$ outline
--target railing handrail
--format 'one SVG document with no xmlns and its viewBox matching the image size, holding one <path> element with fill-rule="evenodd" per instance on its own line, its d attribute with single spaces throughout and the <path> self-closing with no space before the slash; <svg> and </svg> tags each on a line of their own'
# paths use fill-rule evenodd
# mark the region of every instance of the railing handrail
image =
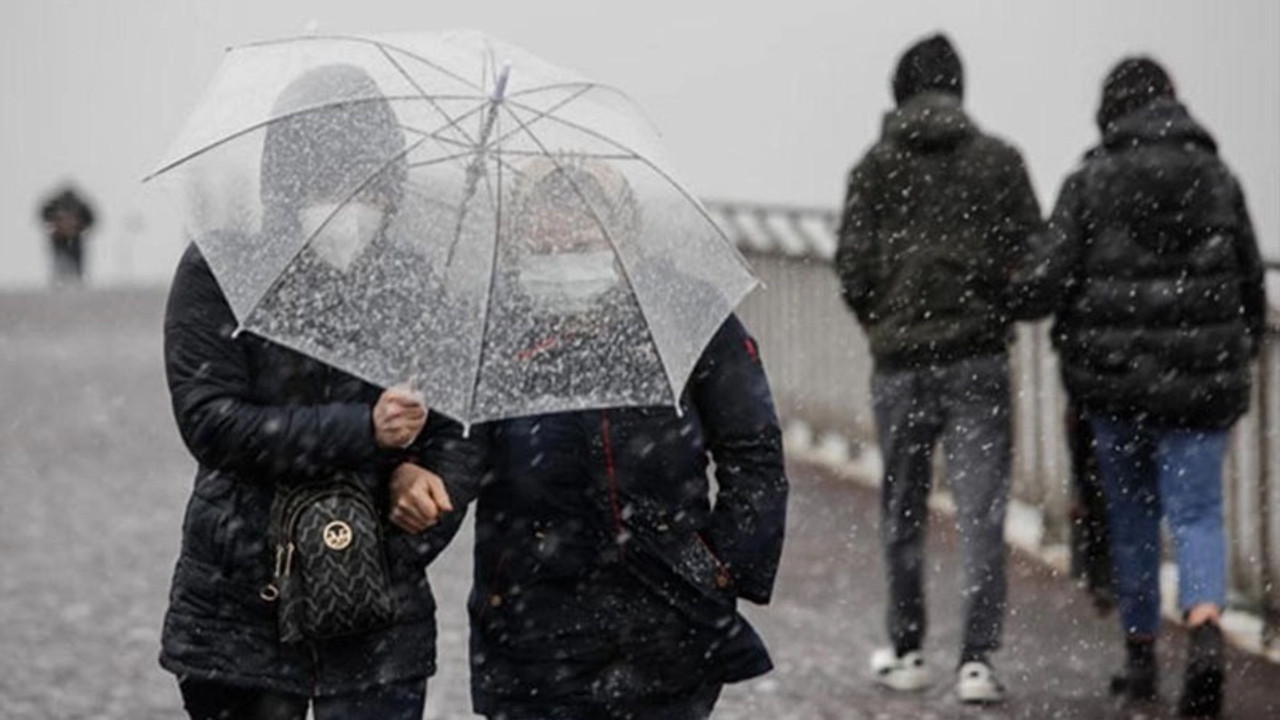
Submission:
<svg viewBox="0 0 1280 720">
<path fill-rule="evenodd" d="M 839 219 L 839 210 L 831 208 L 773 203 L 745 202 L 717 199 L 704 199 L 703 203 L 712 217 L 731 240 L 743 251 L 761 254 L 779 254 L 794 257 L 808 257 L 828 261 L 833 257 L 837 241 L 836 232 Z M 1271 305 L 1265 331 L 1270 335 L 1280 334 L 1280 308 Z M 1263 258 L 1262 264 L 1265 272 L 1280 273 L 1280 259 Z M 751 218 L 751 229 L 742 227 L 743 218 Z M 818 222 L 814 227 L 800 227 L 806 220 Z M 793 228 L 790 233 L 794 237 L 785 237 L 780 228 Z"/>
</svg>

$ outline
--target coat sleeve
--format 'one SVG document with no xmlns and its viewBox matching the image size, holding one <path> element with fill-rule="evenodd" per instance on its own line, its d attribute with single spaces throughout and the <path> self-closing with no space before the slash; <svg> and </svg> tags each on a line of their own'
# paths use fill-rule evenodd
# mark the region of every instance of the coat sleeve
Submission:
<svg viewBox="0 0 1280 720">
<path fill-rule="evenodd" d="M 246 345 L 232 337 L 237 321 L 207 264 L 193 245 L 181 260 L 171 288 L 165 315 L 164 342 L 167 381 L 179 431 L 190 452 L 205 467 L 236 472 L 243 479 L 266 479 L 282 475 L 305 477 L 327 469 L 366 469 L 378 467 L 381 456 L 374 437 L 370 405 L 363 403 L 336 403 L 290 406 L 262 404 L 253 399 L 252 371 Z"/>
<path fill-rule="evenodd" d="M 1265 273 L 1254 230 L 1242 190 L 1237 183 L 1235 191 L 1235 212 L 1238 226 L 1235 238 L 1237 261 L 1240 267 L 1240 284 L 1241 312 L 1250 337 L 1252 354 L 1255 358 L 1260 351 L 1264 339 L 1267 309 L 1265 285 Z"/>
<path fill-rule="evenodd" d="M 487 453 L 487 426 L 473 427 L 466 438 L 460 424 L 437 413 L 432 413 L 423 432 L 403 457 L 403 461 L 412 462 L 441 476 L 455 510 L 443 516 L 435 526 L 410 538 L 415 553 L 424 564 L 430 563 L 452 540 L 460 528 L 466 516 L 466 508 L 479 494 Z"/>
<path fill-rule="evenodd" d="M 875 280 L 878 275 L 877 224 L 876 207 L 878 194 L 876 186 L 874 164 L 869 155 L 850 170 L 838 233 L 838 242 L 835 263 L 843 300 L 865 326 L 877 322 L 876 309 L 879 300 Z"/>
<path fill-rule="evenodd" d="M 1083 205 L 1084 177 L 1083 170 L 1074 173 L 1067 178 L 1060 191 L 1048 223 L 1047 232 L 1034 249 L 1034 272 L 1039 275 L 1046 310 L 1052 315 L 1060 312 L 1078 282 L 1077 274 L 1079 261 L 1084 250 L 1085 233 L 1090 221 L 1085 215 Z"/>
<path fill-rule="evenodd" d="M 736 317 L 730 315 L 704 353 L 694 374 L 693 399 L 706 432 L 708 447 L 715 463 L 718 493 L 704 539 L 731 573 L 738 595 L 757 604 L 769 602 L 781 554 L 785 530 L 788 484 L 784 467 L 781 433 L 757 346 Z"/>
<path fill-rule="evenodd" d="M 1007 248 L 1006 262 L 1009 275 L 1005 306 L 1013 318 L 1021 320 L 1034 320 L 1052 312 L 1057 287 L 1055 278 L 1051 277 L 1052 267 L 1051 261 L 1052 242 L 1023 159 L 1016 150 L 1009 149 L 1001 177 L 1002 195 L 1002 221 L 1001 236 Z"/>
</svg>

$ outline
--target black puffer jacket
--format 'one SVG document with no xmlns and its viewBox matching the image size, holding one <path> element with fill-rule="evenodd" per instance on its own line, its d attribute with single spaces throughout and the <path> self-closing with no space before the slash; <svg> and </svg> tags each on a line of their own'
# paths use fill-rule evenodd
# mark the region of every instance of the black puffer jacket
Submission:
<svg viewBox="0 0 1280 720">
<path fill-rule="evenodd" d="M 475 447 L 461 439 L 461 427 L 434 413 L 416 444 L 405 453 L 377 449 L 370 414 L 380 392 L 374 387 L 281 347 L 247 334 L 233 336 L 237 321 L 207 264 L 193 244 L 182 258 L 173 282 L 165 319 L 165 352 L 168 381 L 180 434 L 199 464 L 184 523 L 182 550 L 175 570 L 162 639 L 161 665 L 178 674 L 304 695 L 345 693 L 386 682 L 426 677 L 434 672 L 436 630 L 433 599 L 424 568 L 452 537 L 461 522 L 461 510 L 425 535 L 409 536 L 388 527 L 388 554 L 399 618 L 397 624 L 385 630 L 346 639 L 285 644 L 278 641 L 276 607 L 258 595 L 271 578 L 274 560 L 268 546 L 270 510 L 277 484 L 306 483 L 333 468 L 357 471 L 386 507 L 388 472 L 407 457 L 441 474 L 458 506 L 475 493 L 479 459 Z"/>
<path fill-rule="evenodd" d="M 1107 125 L 1102 143 L 1064 183 L 1051 223 L 1066 280 L 1065 295 L 1054 331 L 1068 391 L 1088 412 L 1146 421 L 1160 427 L 1227 428 L 1248 408 L 1251 354 L 1256 353 L 1264 321 L 1265 297 L 1259 252 L 1239 184 L 1217 155 L 1215 142 L 1174 99 L 1160 99 Z"/>
<path fill-rule="evenodd" d="M 878 368 L 912 367 L 1005 351 L 1011 319 L 1033 313 L 1020 305 L 1024 294 L 1014 284 L 1014 271 L 1025 255 L 1028 239 L 1044 227 L 1022 159 L 1014 148 L 975 129 L 955 95 L 924 91 L 885 116 L 883 136 L 850 172 L 836 260 L 844 298 L 864 326 Z"/>
<path fill-rule="evenodd" d="M 476 711 L 491 714 L 517 706 L 583 710 L 573 717 L 596 717 L 585 709 L 628 708 L 638 699 L 672 696 L 702 685 L 742 680 L 769 671 L 771 663 L 762 641 L 734 606 L 739 597 L 761 604 L 769 601 L 783 544 L 788 486 L 784 470 L 780 430 L 756 346 L 739 321 L 731 315 L 701 356 L 682 400 L 682 415 L 667 407 L 586 410 L 507 420 L 485 426 L 491 470 L 477 504 L 474 584 L 470 600 L 472 685 Z M 707 476 L 708 454 L 716 463 L 717 494 L 712 504 Z"/>
</svg>

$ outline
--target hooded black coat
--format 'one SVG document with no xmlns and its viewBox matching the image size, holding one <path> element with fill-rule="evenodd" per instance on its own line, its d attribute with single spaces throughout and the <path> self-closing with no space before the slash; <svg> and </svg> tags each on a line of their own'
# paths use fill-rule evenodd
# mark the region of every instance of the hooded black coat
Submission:
<svg viewBox="0 0 1280 720">
<path fill-rule="evenodd" d="M 1167 427 L 1219 429 L 1228 427 L 1249 407 L 1250 358 L 1257 352 L 1264 327 L 1266 302 L 1259 251 L 1240 185 L 1216 153 L 1216 142 L 1174 99 L 1160 98 L 1105 125 L 1102 142 L 1065 181 L 1051 220 L 1065 292 L 1052 336 L 1061 356 L 1066 389 L 1085 411 Z"/>
<path fill-rule="evenodd" d="M 769 601 L 783 542 L 787 491 L 779 426 L 755 343 L 735 317 L 729 317 L 702 355 L 682 398 L 682 415 L 668 407 L 586 410 L 502 421 L 485 427 L 490 468 L 477 503 L 474 583 L 470 599 L 472 686 L 476 710 L 485 714 L 512 708 L 629 708 L 637 700 L 675 696 L 701 686 L 742 680 L 768 671 L 772 666 L 761 639 L 734 607 L 738 597 L 762 604 Z M 707 476 L 708 454 L 715 462 L 717 491 L 713 505 Z M 549 369 L 559 365 L 552 347 L 544 359 Z"/>
<path fill-rule="evenodd" d="M 864 327 L 878 369 L 909 368 L 1004 352 L 1010 339 L 1010 321 L 1041 313 L 1026 304 L 1030 294 L 1020 285 L 1016 271 L 1029 255 L 1028 244 L 1044 227 L 1022 157 L 1013 147 L 978 130 L 963 110 L 958 95 L 927 90 L 916 94 L 885 116 L 883 135 L 849 174 L 836 259 L 843 297 Z"/>
<path fill-rule="evenodd" d="M 390 470 L 402 460 L 413 460 L 441 475 L 458 507 L 475 492 L 479 459 L 475 447 L 461 439 L 461 427 L 434 413 L 415 444 L 407 452 L 377 449 L 370 412 L 380 393 L 376 387 L 247 333 L 233 335 L 237 322 L 205 260 L 193 244 L 180 261 L 171 290 L 165 318 L 165 361 L 174 412 L 181 435 L 199 465 L 183 525 L 183 539 L 163 628 L 160 664 L 177 674 L 307 696 L 354 692 L 377 684 L 428 677 L 435 670 L 435 605 L 424 569 L 457 531 L 463 512 L 451 513 L 439 527 L 414 537 L 388 526 L 387 550 L 398 619 L 386 629 L 344 639 L 284 644 L 278 640 L 276 606 L 258 594 L 272 578 L 275 560 L 268 544 L 271 506 L 278 485 L 311 482 L 333 468 L 357 472 L 386 511 Z"/>
</svg>

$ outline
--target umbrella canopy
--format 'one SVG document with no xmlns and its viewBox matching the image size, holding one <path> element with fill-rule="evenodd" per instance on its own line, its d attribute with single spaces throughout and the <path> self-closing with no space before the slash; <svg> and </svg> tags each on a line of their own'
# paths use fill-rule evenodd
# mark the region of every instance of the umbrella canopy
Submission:
<svg viewBox="0 0 1280 720">
<path fill-rule="evenodd" d="M 653 127 L 627 96 L 478 32 L 374 37 L 306 37 L 234 47 L 158 171 L 180 187 L 186 229 L 206 257 L 243 330 L 272 339 L 381 386 L 415 380 L 433 408 L 467 423 L 538 413 L 609 406 L 674 404 L 706 342 L 757 279 L 697 200 L 674 179 Z"/>
</svg>

